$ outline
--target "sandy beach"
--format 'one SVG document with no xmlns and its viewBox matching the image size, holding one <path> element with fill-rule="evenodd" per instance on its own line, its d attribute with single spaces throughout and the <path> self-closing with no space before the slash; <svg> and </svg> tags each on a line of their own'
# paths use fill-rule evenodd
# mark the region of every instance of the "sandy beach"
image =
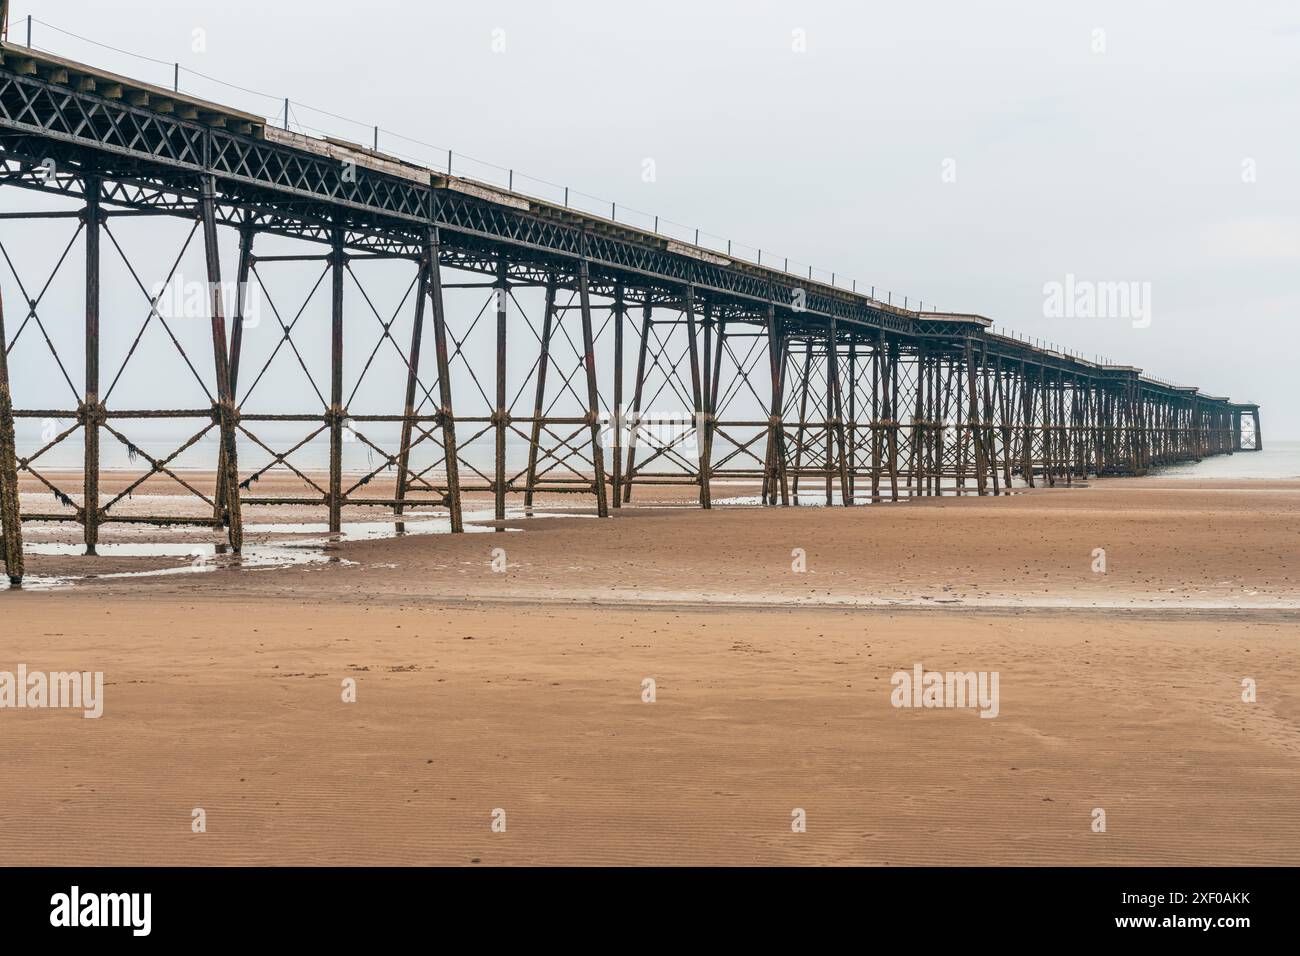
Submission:
<svg viewBox="0 0 1300 956">
<path fill-rule="evenodd" d="M 568 512 L 575 500 L 539 500 L 536 517 L 513 516 L 496 532 L 484 501 L 466 501 L 470 535 L 435 534 L 438 520 L 412 514 L 403 537 L 368 537 L 380 512 L 348 512 L 352 534 L 327 542 L 302 513 L 248 510 L 246 557 L 296 549 L 305 560 L 234 568 L 221 555 L 187 557 L 185 546 L 219 540 L 208 528 L 173 529 L 174 553 L 142 555 L 111 547 L 98 559 L 58 552 L 76 527 L 30 525 L 29 589 L 0 594 L 0 669 L 104 671 L 104 717 L 30 708 L 0 711 L 0 829 L 51 863 L 180 864 L 946 864 L 1300 864 L 1300 481 L 1172 481 L 1156 477 L 1035 490 L 1001 498 L 946 498 L 854 508 L 689 507 L 689 490 L 645 496 L 606 521 Z M 1001 698 L 996 720 L 966 710 L 893 707 L 890 676 L 920 664 L 928 670 L 998 672 Z M 116 524 L 103 530 L 109 545 L 160 539 Z M 205 811 L 206 832 L 192 832 L 196 808 Z M 1254 702 L 1242 701 L 1244 679 L 1258 688 Z M 807 832 L 791 830 L 802 809 Z"/>
</svg>

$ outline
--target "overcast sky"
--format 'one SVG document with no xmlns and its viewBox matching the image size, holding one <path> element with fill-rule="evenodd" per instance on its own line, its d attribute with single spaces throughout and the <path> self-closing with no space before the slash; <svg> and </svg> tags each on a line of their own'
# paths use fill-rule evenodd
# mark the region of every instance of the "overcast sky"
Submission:
<svg viewBox="0 0 1300 956">
<path fill-rule="evenodd" d="M 183 82 L 204 95 L 273 116 L 283 96 L 644 211 L 847 277 L 949 310 L 978 312 L 1012 329 L 1143 368 L 1154 375 L 1264 405 L 1264 431 L 1272 438 L 1300 439 L 1300 331 L 1300 5 L 1282 2 L 886 3 L 772 2 L 416 2 L 62 0 L 34 5 L 15 0 L 10 34 L 21 41 L 28 11 L 57 26 L 269 94 L 262 99 L 186 77 Z M 1065 318 L 1044 315 L 1044 285 L 1075 281 L 1150 283 L 1150 326 L 1121 317 Z M 36 24 L 35 45 L 170 86 L 171 69 L 91 47 Z M 368 143 L 370 133 L 295 106 L 295 121 Z M 381 146 L 411 154 L 431 152 L 381 132 Z"/>
</svg>

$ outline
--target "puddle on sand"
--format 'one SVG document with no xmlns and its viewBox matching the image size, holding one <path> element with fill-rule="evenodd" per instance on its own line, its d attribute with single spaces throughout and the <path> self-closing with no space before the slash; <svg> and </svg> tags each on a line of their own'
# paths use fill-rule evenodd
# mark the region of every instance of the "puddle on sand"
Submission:
<svg viewBox="0 0 1300 956">
<path fill-rule="evenodd" d="M 329 540 L 350 541 L 369 540 L 429 534 L 451 534 L 450 518 L 415 514 L 402 517 L 393 517 L 382 520 L 342 523 L 340 532 L 337 536 L 330 533 L 326 523 L 287 523 L 245 524 L 245 534 L 262 533 L 268 534 L 328 536 Z M 492 510 L 473 510 L 462 513 L 464 533 L 493 533 L 499 529 L 483 523 L 496 521 Z M 564 518 L 595 518 L 592 514 L 548 512 L 519 508 L 507 509 L 504 521 Z"/>
<path fill-rule="evenodd" d="M 164 556 L 190 557 L 189 563 L 171 567 L 150 570 L 62 576 L 26 575 L 21 586 L 22 590 L 48 590 L 80 581 L 160 576 L 211 572 L 231 568 L 250 570 L 265 570 L 305 564 L 328 564 L 353 565 L 357 563 L 324 553 L 324 549 L 304 542 L 302 546 L 246 546 L 240 554 L 232 553 L 227 546 L 199 543 L 168 545 L 99 543 L 97 550 L 102 557 Z M 84 548 L 80 545 L 58 545 L 45 544 L 23 549 L 26 553 L 83 554 Z M 73 550 L 46 550 L 50 548 L 69 548 Z"/>
<path fill-rule="evenodd" d="M 873 501 L 870 495 L 856 495 L 853 500 L 854 507 L 878 505 L 901 504 L 913 500 L 921 501 L 938 497 L 978 497 L 977 492 L 972 489 L 960 491 L 953 489 L 944 489 L 940 495 L 915 496 L 907 495 L 901 487 L 898 502 L 891 501 L 887 488 L 878 500 Z M 801 491 L 797 498 L 791 493 L 790 500 L 791 506 L 804 507 L 826 507 L 827 503 L 824 492 L 812 491 Z M 751 506 L 764 504 L 760 495 L 748 495 L 714 499 L 713 505 L 728 505 Z M 996 497 L 1016 496 L 1025 493 L 1020 489 L 1004 490 L 999 491 Z M 839 506 L 842 501 L 841 495 L 836 492 L 832 494 L 830 506 Z M 995 497 L 991 490 L 984 497 Z M 699 507 L 692 503 L 681 507 Z M 1074 487 L 1082 487 L 1077 482 Z"/>
<path fill-rule="evenodd" d="M 293 535 L 287 543 L 247 544 L 239 555 L 232 552 L 227 545 L 204 542 L 100 542 L 97 547 L 99 557 L 170 557 L 190 559 L 186 564 L 149 570 L 61 576 L 26 575 L 23 590 L 48 590 L 80 581 L 203 573 L 226 569 L 264 570 L 297 565 L 321 564 L 354 565 L 358 563 L 326 553 L 332 545 L 341 542 L 451 533 L 450 518 L 417 514 L 372 521 L 343 522 L 340 533 L 330 533 L 326 523 L 245 523 L 245 537 L 259 535 Z M 84 543 L 25 541 L 23 553 L 35 555 L 84 556 Z M 493 510 L 477 510 L 463 513 L 465 533 L 517 532 L 517 528 L 499 529 L 483 522 L 496 521 Z M 519 508 L 507 509 L 505 521 L 595 516 Z"/>
</svg>

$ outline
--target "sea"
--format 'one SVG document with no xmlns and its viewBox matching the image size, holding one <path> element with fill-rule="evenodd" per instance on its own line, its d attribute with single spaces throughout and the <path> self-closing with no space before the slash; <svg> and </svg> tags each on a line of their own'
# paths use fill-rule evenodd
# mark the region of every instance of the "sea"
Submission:
<svg viewBox="0 0 1300 956">
<path fill-rule="evenodd" d="M 1275 480 L 1300 479 L 1300 441 L 1268 441 L 1262 451 L 1241 452 L 1158 468 L 1154 473 L 1164 477 L 1197 480 L 1232 479 Z M 111 422 L 135 450 L 107 432 L 101 433 L 101 467 L 106 470 L 145 471 L 150 465 L 139 453 L 163 461 L 203 427 L 197 420 L 189 432 L 177 428 L 174 421 L 116 420 Z M 364 423 L 354 426 L 362 437 L 344 432 L 343 467 L 347 474 L 364 475 L 383 465 L 386 458 L 370 444 L 391 453 L 401 444 L 397 423 Z M 75 424 L 70 421 L 19 419 L 15 427 L 19 458 L 31 458 L 54 437 Z M 279 453 L 287 452 L 319 427 L 319 423 L 248 422 L 248 427 L 268 446 Z M 487 473 L 494 462 L 494 436 L 490 430 L 478 436 L 485 426 L 462 423 L 457 428 L 462 460 Z M 67 438 L 40 454 L 31 464 L 39 471 L 80 470 L 85 455 L 79 430 L 73 430 Z M 208 471 L 217 467 L 217 430 L 211 427 L 203 437 L 167 464 L 174 471 Z M 293 452 L 288 459 L 300 471 L 315 472 L 328 471 L 329 443 L 327 434 L 322 433 Z M 260 468 L 271 459 L 271 454 L 241 434 L 240 439 L 240 473 Z M 507 438 L 507 469 L 521 470 L 527 463 L 528 441 L 511 431 Z M 414 452 L 413 460 L 427 461 L 441 457 L 435 446 L 427 441 Z M 575 439 L 575 444 L 585 444 L 585 434 Z M 571 461 L 581 469 L 577 455 Z"/>
</svg>

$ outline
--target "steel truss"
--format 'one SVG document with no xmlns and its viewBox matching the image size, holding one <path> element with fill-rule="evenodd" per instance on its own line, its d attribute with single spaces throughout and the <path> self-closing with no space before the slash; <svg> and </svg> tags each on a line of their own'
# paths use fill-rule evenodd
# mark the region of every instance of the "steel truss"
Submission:
<svg viewBox="0 0 1300 956">
<path fill-rule="evenodd" d="M 236 552 L 242 547 L 244 508 L 275 505 L 319 508 L 336 532 L 347 506 L 439 509 L 461 531 L 463 494 L 490 494 L 498 520 L 511 499 L 561 492 L 590 496 L 600 517 L 631 502 L 637 485 L 685 485 L 707 509 L 723 485 L 752 482 L 765 504 L 862 504 L 954 493 L 1001 494 L 1017 483 L 1054 485 L 1261 447 L 1258 409 L 1143 377 L 1139 369 L 1095 364 L 994 334 L 978 316 L 913 312 L 507 192 L 399 164 L 362 148 L 322 150 L 319 141 L 254 128 L 245 134 L 143 97 L 127 102 L 42 64 L 39 54 L 7 47 L 0 73 L 0 186 L 40 192 L 58 209 L 0 213 L 0 253 L 23 303 L 0 321 L 0 513 L 7 573 L 15 583 L 23 576 L 21 521 L 75 521 L 93 555 L 102 525 L 113 521 L 217 526 Z M 207 402 L 199 407 L 126 408 L 113 403 L 115 389 L 150 327 L 167 336 Z M 144 274 L 172 277 L 187 251 L 202 248 L 211 352 L 186 348 L 149 292 Z M 101 274 L 106 256 L 120 262 L 142 295 L 140 332 L 120 365 L 101 375 Z M 72 402 L 61 408 L 14 407 L 7 359 L 18 345 L 48 349 Z M 77 375 L 40 308 L 55 275 L 84 268 L 84 369 Z M 237 234 L 236 287 L 256 289 L 276 325 L 276 344 L 264 361 L 247 356 L 245 295 L 223 296 L 220 234 Z M 24 276 L 4 246 L 24 221 L 66 219 L 70 238 L 48 273 Z M 117 237 L 117 220 L 152 218 L 186 224 L 175 256 L 151 271 L 142 268 Z M 170 478 L 203 505 L 199 516 L 125 512 L 120 503 L 156 475 Z M 147 455 L 131 438 L 132 423 L 148 418 L 185 422 L 188 437 L 169 455 Z M 118 442 L 148 467 L 121 490 L 101 492 L 102 441 Z M 78 434 L 85 450 L 79 488 L 61 484 L 42 457 Z M 31 455 L 17 455 L 13 422 L 24 417 L 70 421 Z M 216 478 L 206 486 L 175 466 L 177 457 L 212 436 L 218 441 Z M 289 367 L 308 407 L 261 409 L 254 402 Z M 44 486 L 58 506 L 23 512 L 16 492 L 19 473 Z M 325 327 L 310 314 L 328 303 L 329 367 L 314 369 L 307 354 Z M 328 476 L 322 478 L 296 459 L 313 440 L 329 440 Z M 350 441 L 366 449 L 370 471 L 345 475 L 343 448 Z M 292 476 L 304 489 L 293 495 L 258 489 L 267 476 Z M 377 362 L 399 362 L 401 382 L 375 382 Z M 378 385 L 380 411 L 362 411 L 357 394 Z M 302 246 L 290 255 L 261 251 L 268 240 Z M 495 341 L 486 363 L 470 345 L 487 335 Z M 449 309 L 451 295 L 474 298 L 475 307 Z M 284 284 L 277 276 L 294 269 L 312 274 Z M 346 295 L 360 296 L 364 308 L 345 310 Z"/>
</svg>

